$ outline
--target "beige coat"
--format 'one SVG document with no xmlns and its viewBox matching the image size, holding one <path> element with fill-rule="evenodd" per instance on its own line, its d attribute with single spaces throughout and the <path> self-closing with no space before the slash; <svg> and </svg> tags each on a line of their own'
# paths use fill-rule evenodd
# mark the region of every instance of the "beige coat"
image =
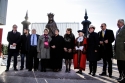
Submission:
<svg viewBox="0 0 125 83">
<path fill-rule="evenodd" d="M 48 49 L 44 48 L 44 42 L 45 40 L 44 35 L 40 35 L 42 36 L 39 36 L 37 48 L 38 53 L 37 58 L 42 59 L 50 59 L 50 46 Z M 51 38 L 49 35 L 48 38 L 49 36 L 48 41 L 50 44 Z"/>
<path fill-rule="evenodd" d="M 114 58 L 118 60 L 125 60 L 125 26 L 120 30 L 119 34 L 118 31 L 116 35 L 115 48 L 115 54 Z"/>
</svg>

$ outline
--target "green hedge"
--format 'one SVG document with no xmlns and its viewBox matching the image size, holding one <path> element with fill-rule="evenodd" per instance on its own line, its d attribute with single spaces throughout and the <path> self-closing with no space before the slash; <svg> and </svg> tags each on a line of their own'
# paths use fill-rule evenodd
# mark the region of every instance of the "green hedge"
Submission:
<svg viewBox="0 0 125 83">
<path fill-rule="evenodd" d="M 3 55 L 8 55 L 8 45 L 7 44 L 3 44 Z"/>
</svg>

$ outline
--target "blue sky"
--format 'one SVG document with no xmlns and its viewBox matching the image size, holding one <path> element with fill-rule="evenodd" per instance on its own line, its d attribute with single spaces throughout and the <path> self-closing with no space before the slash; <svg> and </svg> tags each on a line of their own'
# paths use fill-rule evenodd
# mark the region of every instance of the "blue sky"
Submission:
<svg viewBox="0 0 125 83">
<path fill-rule="evenodd" d="M 3 36 L 2 43 L 7 44 L 6 38 L 7 36 L 7 32 L 11 30 L 12 30 L 12 26 L 13 24 L 17 24 L 18 26 L 18 31 L 22 32 L 22 26 L 21 22 L 23 21 L 27 10 L 28 10 L 29 16 L 29 20 L 31 23 L 38 22 L 48 22 L 47 13 L 51 12 L 55 14 L 55 16 L 54 18 L 56 22 L 77 22 L 81 23 L 84 19 L 85 9 L 87 9 L 88 16 L 89 16 L 88 20 L 90 20 L 95 27 L 96 25 L 96 31 L 97 33 L 100 29 L 101 22 L 102 23 L 106 23 L 108 29 L 112 29 L 116 34 L 117 26 L 117 20 L 123 18 L 121 19 L 125 19 L 125 7 L 124 9 L 125 0 L 8 0 L 7 20 L 6 26 L 0 26 L 1 27 L 3 27 Z M 82 26 L 80 23 L 80 28 L 82 28 Z"/>
</svg>

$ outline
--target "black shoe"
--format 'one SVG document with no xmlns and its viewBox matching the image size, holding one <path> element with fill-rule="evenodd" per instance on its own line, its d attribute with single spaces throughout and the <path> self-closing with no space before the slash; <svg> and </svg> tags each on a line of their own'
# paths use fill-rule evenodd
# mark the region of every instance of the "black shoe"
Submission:
<svg viewBox="0 0 125 83">
<path fill-rule="evenodd" d="M 104 72 L 103 71 L 102 73 L 98 75 L 102 76 L 106 76 L 106 73 Z"/>
<path fill-rule="evenodd" d="M 87 74 L 91 75 L 91 71 L 90 73 Z"/>
<path fill-rule="evenodd" d="M 125 83 L 125 77 L 123 80 L 117 81 L 120 83 Z"/>
<path fill-rule="evenodd" d="M 18 71 L 18 69 L 14 69 L 14 71 Z"/>
<path fill-rule="evenodd" d="M 28 71 L 33 71 L 29 69 Z"/>
<path fill-rule="evenodd" d="M 65 72 L 66 74 L 68 71 L 68 69 L 66 69 Z"/>
<path fill-rule="evenodd" d="M 19 70 L 23 70 L 23 68 L 22 68 Z"/>
<path fill-rule="evenodd" d="M 120 77 L 116 80 L 119 81 L 123 80 L 122 79 L 122 77 Z"/>
<path fill-rule="evenodd" d="M 37 71 L 37 69 L 34 69 L 34 71 Z"/>
<path fill-rule="evenodd" d="M 8 72 L 9 70 L 10 69 L 6 69 L 5 72 Z"/>
<path fill-rule="evenodd" d="M 78 73 L 82 75 L 82 71 L 78 71 L 80 72 Z"/>
<path fill-rule="evenodd" d="M 95 73 L 93 73 L 92 76 L 95 76 Z"/>
<path fill-rule="evenodd" d="M 109 75 L 110 78 L 112 78 L 112 75 Z"/>
<path fill-rule="evenodd" d="M 78 73 L 80 73 L 80 71 L 75 72 Z"/>
</svg>

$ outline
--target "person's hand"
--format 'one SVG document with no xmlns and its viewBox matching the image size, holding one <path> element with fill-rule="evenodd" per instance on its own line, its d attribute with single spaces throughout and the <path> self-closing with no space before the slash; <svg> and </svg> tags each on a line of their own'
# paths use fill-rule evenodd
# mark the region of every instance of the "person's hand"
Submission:
<svg viewBox="0 0 125 83">
<path fill-rule="evenodd" d="M 97 52 L 97 50 L 94 51 Z"/>
<path fill-rule="evenodd" d="M 16 43 L 13 43 L 13 46 L 16 46 Z"/>
<path fill-rule="evenodd" d="M 54 46 L 50 46 L 53 48 L 55 48 L 55 45 L 52 45 Z"/>
<path fill-rule="evenodd" d="M 106 43 L 108 43 L 108 40 L 103 41 Z"/>
<path fill-rule="evenodd" d="M 72 49 L 68 49 L 69 54 L 71 51 L 72 53 Z"/>
<path fill-rule="evenodd" d="M 64 48 L 64 51 L 67 52 L 67 48 Z"/>
<path fill-rule="evenodd" d="M 100 41 L 100 44 L 103 44 L 103 41 Z"/>
</svg>

